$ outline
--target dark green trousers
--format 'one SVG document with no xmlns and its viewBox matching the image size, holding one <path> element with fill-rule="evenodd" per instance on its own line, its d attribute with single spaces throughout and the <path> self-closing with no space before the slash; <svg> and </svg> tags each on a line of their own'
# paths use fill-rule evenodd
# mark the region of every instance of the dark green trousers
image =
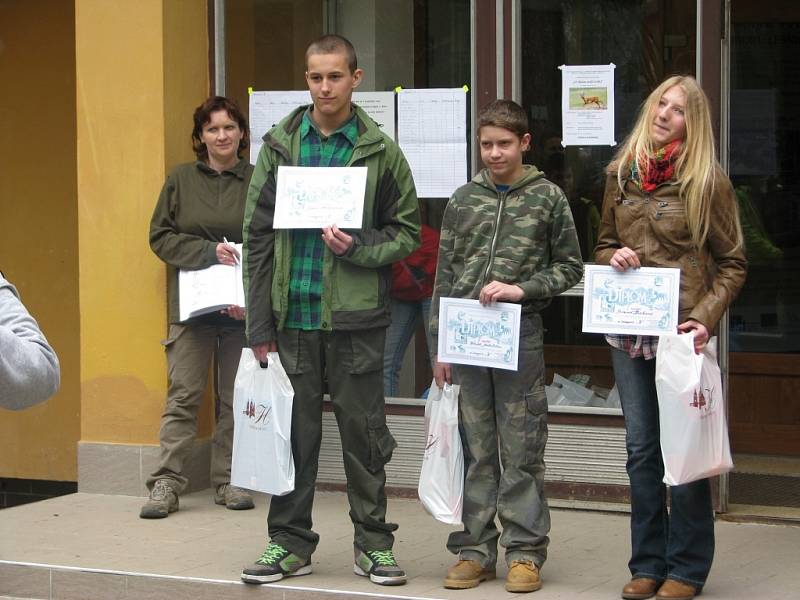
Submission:
<svg viewBox="0 0 800 600">
<path fill-rule="evenodd" d="M 482 566 L 493 569 L 496 563 L 498 542 L 504 547 L 507 564 L 515 560 L 530 560 L 540 567 L 546 560 L 550 526 L 549 508 L 544 493 L 544 454 L 547 437 L 547 403 L 544 385 L 545 376 L 541 316 L 522 316 L 517 371 L 453 364 L 452 369 L 453 382 L 461 385 L 459 409 L 459 419 L 465 463 L 465 479 L 463 513 L 464 530 L 450 533 L 447 548 L 462 558 L 478 561 Z M 495 522 L 496 515 L 502 527 L 502 535 Z"/>
<path fill-rule="evenodd" d="M 288 495 L 272 498 L 268 518 L 269 537 L 302 558 L 309 558 L 316 548 L 320 536 L 312 530 L 312 509 L 317 475 L 322 426 L 322 402 L 326 378 L 341 438 L 343 458 L 355 543 L 365 550 L 388 549 L 394 545 L 393 532 L 398 525 L 386 522 L 385 467 L 396 444 L 386 425 L 383 389 L 383 359 L 385 328 L 367 330 L 327 332 L 290 329 L 278 333 L 278 348 L 281 361 L 290 379 L 295 392 L 292 418 L 292 448 L 295 467 L 295 490 Z"/>
</svg>

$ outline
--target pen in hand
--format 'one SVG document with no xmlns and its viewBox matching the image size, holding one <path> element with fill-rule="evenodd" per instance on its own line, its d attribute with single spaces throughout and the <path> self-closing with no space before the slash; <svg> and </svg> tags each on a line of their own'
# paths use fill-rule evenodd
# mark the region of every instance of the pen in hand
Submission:
<svg viewBox="0 0 800 600">
<path fill-rule="evenodd" d="M 223 236 L 223 242 L 224 244 L 232 247 L 233 248 L 233 252 L 234 260 L 237 265 L 240 264 L 240 259 L 234 245 L 229 242 L 226 237 Z"/>
</svg>

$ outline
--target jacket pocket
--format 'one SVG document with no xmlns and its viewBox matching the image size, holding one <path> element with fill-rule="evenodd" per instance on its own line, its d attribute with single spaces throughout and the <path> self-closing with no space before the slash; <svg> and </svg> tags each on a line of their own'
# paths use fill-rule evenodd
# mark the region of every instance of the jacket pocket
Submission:
<svg viewBox="0 0 800 600">
<path fill-rule="evenodd" d="M 492 267 L 490 273 L 490 278 L 508 284 L 514 284 L 520 282 L 521 261 L 512 258 L 508 258 L 496 255 L 493 260 Z"/>
<path fill-rule="evenodd" d="M 396 442 L 388 428 L 385 421 L 385 415 L 381 414 L 369 414 L 367 419 L 369 446 L 369 455 L 368 468 L 370 472 L 375 473 L 381 470 L 390 460 L 394 450 L 397 446 Z"/>
</svg>

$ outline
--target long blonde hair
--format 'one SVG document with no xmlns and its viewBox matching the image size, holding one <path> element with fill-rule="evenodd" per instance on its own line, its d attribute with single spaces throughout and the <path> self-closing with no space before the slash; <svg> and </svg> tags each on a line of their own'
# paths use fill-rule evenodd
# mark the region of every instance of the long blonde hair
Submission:
<svg viewBox="0 0 800 600">
<path fill-rule="evenodd" d="M 717 163 L 708 99 L 694 77 L 679 75 L 670 77 L 661 83 L 648 97 L 640 110 L 635 126 L 613 159 L 618 162 L 617 176 L 620 188 L 623 188 L 623 176 L 629 174 L 631 160 L 635 158 L 641 173 L 647 168 L 648 158 L 654 156 L 655 150 L 651 136 L 651 126 L 661 98 L 671 87 L 679 86 L 687 98 L 684 114 L 686 131 L 685 138 L 677 151 L 675 166 L 675 177 L 679 187 L 679 193 L 685 204 L 688 227 L 694 243 L 698 249 L 705 244 L 710 224 L 711 201 L 716 183 Z"/>
</svg>

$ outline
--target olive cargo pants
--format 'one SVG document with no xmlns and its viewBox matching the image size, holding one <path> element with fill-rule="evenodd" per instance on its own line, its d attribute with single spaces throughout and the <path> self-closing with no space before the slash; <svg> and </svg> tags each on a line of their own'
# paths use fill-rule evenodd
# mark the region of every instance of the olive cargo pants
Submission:
<svg viewBox="0 0 800 600">
<path fill-rule="evenodd" d="M 326 375 L 330 395 L 341 438 L 343 458 L 355 543 L 365 550 L 388 549 L 393 546 L 396 525 L 385 521 L 387 503 L 384 488 L 386 480 L 384 466 L 390 459 L 396 444 L 386 425 L 383 389 L 383 359 L 385 328 L 356 331 L 310 331 L 287 329 L 278 332 L 278 349 L 281 360 L 294 389 L 291 441 L 295 470 L 295 490 L 287 495 L 272 497 L 268 517 L 269 537 L 297 556 L 310 559 L 320 538 L 312 529 L 312 512 L 322 429 L 322 405 Z"/>
</svg>

